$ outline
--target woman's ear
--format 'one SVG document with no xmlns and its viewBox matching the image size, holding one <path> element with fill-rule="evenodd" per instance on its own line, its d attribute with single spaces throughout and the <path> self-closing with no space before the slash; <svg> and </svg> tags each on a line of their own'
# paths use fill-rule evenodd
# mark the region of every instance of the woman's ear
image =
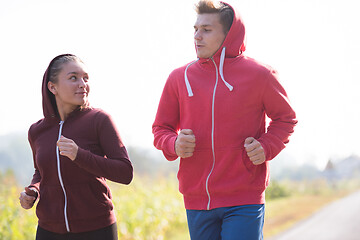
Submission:
<svg viewBox="0 0 360 240">
<path fill-rule="evenodd" d="M 47 85 L 48 88 L 50 92 L 52 92 L 55 96 L 57 92 L 55 84 L 53 82 L 49 81 Z"/>
</svg>

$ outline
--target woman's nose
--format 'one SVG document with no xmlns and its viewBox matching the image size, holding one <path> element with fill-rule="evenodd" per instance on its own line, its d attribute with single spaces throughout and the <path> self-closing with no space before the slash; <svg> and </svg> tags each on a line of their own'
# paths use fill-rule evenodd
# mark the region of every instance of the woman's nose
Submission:
<svg viewBox="0 0 360 240">
<path fill-rule="evenodd" d="M 80 79 L 79 88 L 85 88 L 87 84 L 86 80 L 85 80 L 82 78 Z"/>
</svg>

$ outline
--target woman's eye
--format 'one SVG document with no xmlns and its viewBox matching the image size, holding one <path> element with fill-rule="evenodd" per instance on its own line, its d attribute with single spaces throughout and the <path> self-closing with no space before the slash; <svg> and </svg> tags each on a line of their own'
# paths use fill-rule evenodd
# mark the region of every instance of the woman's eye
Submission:
<svg viewBox="0 0 360 240">
<path fill-rule="evenodd" d="M 71 75 L 70 80 L 76 80 L 77 79 L 76 76 L 72 76 Z"/>
<path fill-rule="evenodd" d="M 88 82 L 89 78 L 88 76 L 87 76 L 82 79 L 86 82 Z"/>
</svg>

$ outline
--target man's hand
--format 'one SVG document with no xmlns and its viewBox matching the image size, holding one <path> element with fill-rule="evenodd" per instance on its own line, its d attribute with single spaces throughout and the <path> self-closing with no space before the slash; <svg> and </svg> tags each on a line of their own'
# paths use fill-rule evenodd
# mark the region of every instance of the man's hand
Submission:
<svg viewBox="0 0 360 240">
<path fill-rule="evenodd" d="M 178 156 L 182 158 L 192 157 L 195 147 L 195 135 L 194 135 L 192 130 L 190 129 L 182 129 L 179 133 L 179 134 L 175 142 L 175 151 Z"/>
<path fill-rule="evenodd" d="M 248 156 L 254 165 L 259 165 L 265 162 L 265 153 L 263 148 L 259 141 L 252 137 L 248 137 L 245 141 L 244 146 Z"/>
<path fill-rule="evenodd" d="M 63 136 L 61 136 L 57 143 L 57 145 L 59 148 L 60 154 L 67 157 L 73 161 L 74 161 L 77 155 L 78 149 L 78 147 L 74 141 Z"/>
<path fill-rule="evenodd" d="M 35 201 L 37 196 L 37 192 L 30 188 L 27 187 L 26 186 L 24 191 L 20 193 L 20 197 L 19 198 L 21 206 L 25 209 L 29 209 L 33 207 Z"/>
</svg>

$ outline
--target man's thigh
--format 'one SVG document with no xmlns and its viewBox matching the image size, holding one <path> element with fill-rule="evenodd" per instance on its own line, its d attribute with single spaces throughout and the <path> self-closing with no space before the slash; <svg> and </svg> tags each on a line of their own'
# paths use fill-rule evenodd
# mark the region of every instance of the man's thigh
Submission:
<svg viewBox="0 0 360 240">
<path fill-rule="evenodd" d="M 222 226 L 221 237 L 222 240 L 230 240 L 234 239 L 239 240 L 262 240 L 263 236 L 262 232 L 263 228 L 265 211 L 265 206 L 262 204 L 258 205 L 250 205 L 238 206 L 227 208 L 226 212 L 224 213 Z"/>
<path fill-rule="evenodd" d="M 212 210 L 186 210 L 187 214 L 188 225 L 190 236 L 192 240 L 217 240 L 221 239 L 221 229 L 222 219 L 218 215 L 216 209 Z"/>
</svg>

